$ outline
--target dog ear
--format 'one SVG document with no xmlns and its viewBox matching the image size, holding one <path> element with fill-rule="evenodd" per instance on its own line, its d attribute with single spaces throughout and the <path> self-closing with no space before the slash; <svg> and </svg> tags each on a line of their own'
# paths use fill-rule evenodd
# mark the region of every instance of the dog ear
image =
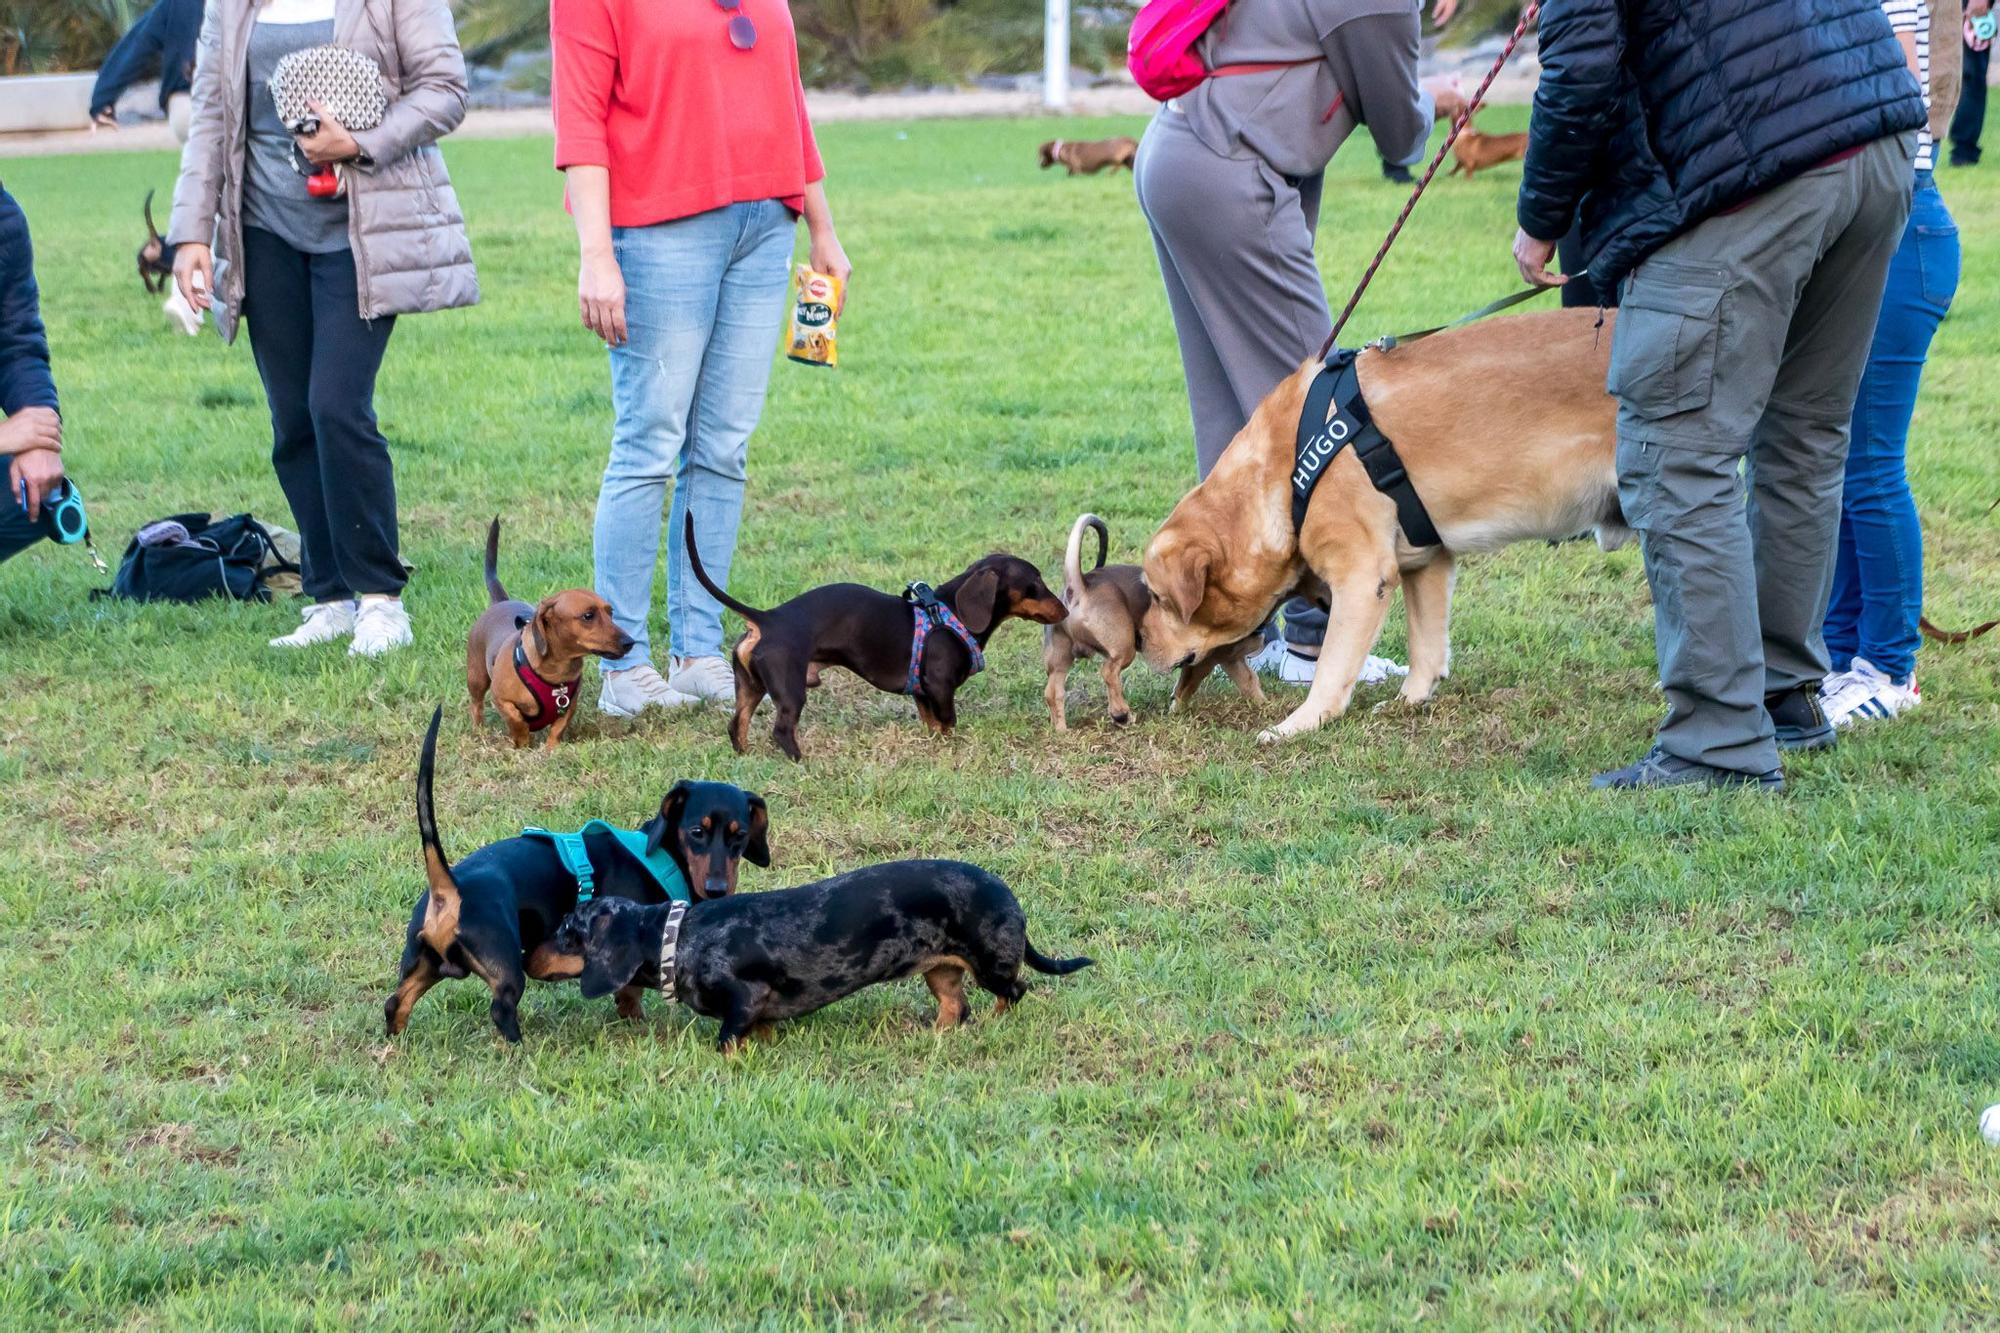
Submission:
<svg viewBox="0 0 2000 1333">
<path fill-rule="evenodd" d="M 767 868 L 772 864 L 768 841 L 768 830 L 769 820 L 767 803 L 762 797 L 754 793 L 748 793 L 748 800 L 751 813 L 748 842 L 744 855 L 756 866 Z"/>
<path fill-rule="evenodd" d="M 529 627 L 534 636 L 537 657 L 545 657 L 548 652 L 548 632 L 549 618 L 555 604 L 555 597 L 551 596 L 542 600 L 537 606 L 532 616 Z"/>
<path fill-rule="evenodd" d="M 662 800 L 657 814 L 644 825 L 648 838 L 647 849 L 648 855 L 655 855 L 680 823 L 691 795 L 692 784 L 686 780 L 680 780 L 673 786 Z"/>
<path fill-rule="evenodd" d="M 1148 578 L 1148 585 L 1156 598 L 1178 619 L 1184 622 L 1191 621 L 1205 597 L 1210 567 L 1210 555 L 1206 549 L 1188 545 L 1157 561 L 1161 577 L 1158 583 Z"/>
<path fill-rule="evenodd" d="M 972 574 L 960 587 L 955 596 L 955 611 L 967 630 L 975 635 L 987 632 L 993 626 L 1000 581 L 998 572 L 991 568 L 983 568 Z"/>
<path fill-rule="evenodd" d="M 587 999 L 601 998 L 630 984 L 640 965 L 643 952 L 638 939 L 637 912 L 605 910 L 594 914 L 589 926 L 584 951 L 584 964 L 580 977 L 580 993 Z"/>
</svg>

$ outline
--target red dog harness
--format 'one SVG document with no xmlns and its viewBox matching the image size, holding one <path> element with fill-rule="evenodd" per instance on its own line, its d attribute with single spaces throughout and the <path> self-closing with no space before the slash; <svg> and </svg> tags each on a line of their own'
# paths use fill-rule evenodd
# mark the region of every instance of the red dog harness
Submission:
<svg viewBox="0 0 2000 1333">
<path fill-rule="evenodd" d="M 537 714 L 527 722 L 529 730 L 535 732 L 546 728 L 570 710 L 580 683 L 580 676 L 559 684 L 548 682 L 535 672 L 528 663 L 522 641 L 517 637 L 513 658 L 517 674 L 539 706 Z"/>
</svg>

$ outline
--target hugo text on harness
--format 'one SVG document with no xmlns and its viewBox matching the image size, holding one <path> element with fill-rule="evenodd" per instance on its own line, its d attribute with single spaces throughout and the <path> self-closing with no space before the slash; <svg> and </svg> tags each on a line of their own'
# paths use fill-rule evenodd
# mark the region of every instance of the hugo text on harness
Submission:
<svg viewBox="0 0 2000 1333">
<path fill-rule="evenodd" d="M 1296 433 L 1294 470 L 1291 476 L 1291 510 L 1295 530 L 1302 528 L 1311 496 L 1326 468 L 1343 448 L 1352 448 L 1377 490 L 1395 502 L 1402 532 L 1413 547 L 1441 545 L 1441 539 L 1390 441 L 1373 422 L 1358 381 L 1356 350 L 1334 349 L 1309 386 Z"/>
</svg>

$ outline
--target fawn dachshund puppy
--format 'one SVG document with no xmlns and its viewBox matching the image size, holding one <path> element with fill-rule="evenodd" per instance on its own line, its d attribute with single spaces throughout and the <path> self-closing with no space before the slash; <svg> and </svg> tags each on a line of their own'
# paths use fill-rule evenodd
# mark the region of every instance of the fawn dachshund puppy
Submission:
<svg viewBox="0 0 2000 1333">
<path fill-rule="evenodd" d="M 473 726 L 484 726 L 484 703 L 489 691 L 517 749 L 529 745 L 533 732 L 547 730 L 544 751 L 553 749 L 568 727 L 580 686 L 584 655 L 618 658 L 631 649 L 634 640 L 615 624 L 608 602 L 589 589 L 571 589 L 546 597 L 535 607 L 509 597 L 496 575 L 500 522 L 496 515 L 488 531 L 484 570 L 490 605 L 474 623 L 467 639 L 466 675 Z"/>
<path fill-rule="evenodd" d="M 1456 160 L 1450 174 L 1457 175 L 1461 170 L 1468 180 L 1479 170 L 1524 157 L 1528 136 L 1525 132 L 1499 135 L 1483 134 L 1468 126 L 1454 142 L 1452 150 Z"/>
<path fill-rule="evenodd" d="M 1097 141 L 1070 141 L 1058 139 L 1045 142 L 1039 148 L 1039 167 L 1046 169 L 1059 163 L 1066 167 L 1068 175 L 1096 174 L 1108 168 L 1115 172 L 1120 166 L 1132 171 L 1138 144 L 1133 138 L 1121 136 Z"/>
<path fill-rule="evenodd" d="M 809 1013 L 872 985 L 921 974 L 939 1003 L 934 1028 L 944 1031 L 966 1021 L 965 977 L 997 997 L 996 1014 L 1023 997 L 1022 965 L 1059 977 L 1091 965 L 1090 958 L 1048 959 L 1028 941 L 1024 913 L 1006 883 L 978 866 L 947 860 L 908 860 L 866 867 L 800 887 L 684 906 L 599 899 L 574 911 L 555 934 L 550 954 L 550 973 L 580 977 L 582 994 L 591 999 L 639 985 L 660 990 L 704 1016 L 720 1020 L 718 1051 L 732 1054 L 747 1035 L 768 1035 L 771 1023 Z"/>
<path fill-rule="evenodd" d="M 1066 730 L 1065 695 L 1068 673 L 1077 660 L 1099 657 L 1113 724 L 1129 724 L 1132 714 L 1122 690 L 1122 675 L 1139 654 L 1142 621 L 1150 599 L 1140 565 L 1105 565 L 1109 532 L 1103 519 L 1088 513 L 1079 517 L 1071 529 L 1065 553 L 1062 599 L 1069 612 L 1065 619 L 1044 629 L 1045 698 L 1055 730 Z M 1178 709 L 1216 666 L 1225 671 L 1247 698 L 1260 703 L 1266 698 L 1248 660 L 1262 644 L 1255 635 L 1212 653 L 1181 672 L 1172 707 Z M 1091 571 L 1082 570 L 1081 559 L 1085 532 L 1094 531 L 1098 539 L 1096 563 Z"/>
<path fill-rule="evenodd" d="M 943 622 L 916 634 L 925 610 L 904 599 L 853 583 L 821 585 L 765 611 L 743 604 L 713 582 L 700 560 L 691 514 L 686 523 L 687 548 L 695 577 L 716 600 L 744 618 L 750 628 L 731 652 L 737 699 L 729 736 L 737 752 L 747 750 L 750 717 L 767 694 L 777 709 L 771 736 L 794 762 L 803 757 L 795 734 L 808 689 L 818 686 L 822 667 L 841 666 L 884 692 L 913 694 L 920 718 L 935 732 L 949 734 L 956 721 L 955 691 L 983 665 L 983 648 L 1001 622 L 1014 617 L 1054 625 L 1068 612 L 1031 563 L 1006 554 L 986 555 L 936 590 L 934 600 L 964 627 L 969 643 Z"/>
<path fill-rule="evenodd" d="M 522 835 L 487 844 L 454 865 L 446 861 L 436 826 L 431 793 L 441 709 L 435 711 L 424 741 L 417 782 L 417 815 L 428 887 L 411 912 L 397 986 L 384 1005 L 386 1033 L 392 1038 L 404 1030 L 416 1001 L 440 979 L 477 975 L 491 987 L 491 1022 L 510 1043 L 520 1041 L 518 1006 L 526 978 L 559 979 L 550 969 L 548 940 L 579 901 L 578 883 L 549 839 Z M 716 900 L 735 893 L 741 859 L 764 868 L 770 864 L 767 805 L 761 796 L 724 783 L 679 781 L 642 827 L 650 856 L 665 848 L 697 901 Z M 625 898 L 639 903 L 667 901 L 659 883 L 623 842 L 608 832 L 595 830 L 583 834 L 594 874 L 594 901 Z M 629 1018 L 640 1017 L 639 987 L 620 990 L 618 1012 Z"/>
<path fill-rule="evenodd" d="M 1351 448 L 1332 455 L 1297 527 L 1291 512 L 1303 404 L 1322 363 L 1312 357 L 1266 397 L 1202 482 L 1184 496 L 1149 543 L 1142 566 L 1150 598 L 1141 626 L 1142 653 L 1157 670 L 1183 667 L 1256 631 L 1285 598 L 1297 592 L 1330 607 L 1328 632 L 1307 697 L 1291 715 L 1258 738 L 1266 743 L 1311 730 L 1346 710 L 1364 661 L 1382 629 L 1393 591 L 1401 587 L 1407 615 L 1410 669 L 1398 697 L 1411 707 L 1428 701 L 1449 664 L 1448 623 L 1458 558 L 1526 540 L 1562 540 L 1594 529 L 1601 548 L 1614 549 L 1632 536 L 1621 509 L 1615 456 L 1617 405 L 1605 386 L 1616 312 L 1579 308 L 1484 320 L 1416 341 L 1361 351 L 1354 367 L 1373 422 L 1391 442 L 1439 537 L 1437 545 L 1413 546 L 1401 527 L 1397 503 L 1378 489 Z"/>
</svg>

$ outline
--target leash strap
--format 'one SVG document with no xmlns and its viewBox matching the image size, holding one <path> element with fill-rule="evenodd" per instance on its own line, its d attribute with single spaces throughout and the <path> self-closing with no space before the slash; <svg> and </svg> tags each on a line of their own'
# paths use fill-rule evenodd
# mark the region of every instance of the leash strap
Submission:
<svg viewBox="0 0 2000 1333">
<path fill-rule="evenodd" d="M 1294 531 L 1302 528 L 1311 496 L 1327 466 L 1343 447 L 1352 446 L 1376 490 L 1394 501 L 1404 536 L 1415 547 L 1441 545 L 1440 537 L 1388 437 L 1373 422 L 1358 384 L 1357 353 L 1341 348 L 1327 362 L 1309 385 L 1295 440 L 1295 468 L 1291 480 Z"/>
<path fill-rule="evenodd" d="M 1437 333 L 1467 325 L 1513 307 L 1555 289 L 1551 287 L 1530 286 L 1495 300 L 1448 323 L 1401 334 L 1383 336 L 1370 345 L 1385 351 L 1391 350 L 1400 345 L 1416 341 Z"/>
<path fill-rule="evenodd" d="M 1469 124 L 1491 85 L 1540 11 L 1538 0 L 1530 0 L 1524 6 L 1515 29 L 1433 157 L 1340 313 L 1319 352 L 1321 358 L 1327 357 L 1400 232 L 1455 141 Z"/>
<path fill-rule="evenodd" d="M 906 586 L 903 597 L 912 606 L 914 619 L 912 644 L 906 692 L 914 697 L 920 693 L 922 656 L 931 627 L 934 623 L 948 630 L 963 643 L 971 658 L 971 674 L 978 674 L 985 666 L 983 651 L 974 636 L 969 632 L 951 609 L 942 602 L 928 585 L 915 580 Z"/>
<path fill-rule="evenodd" d="M 660 990 L 672 1001 L 679 1001 L 677 959 L 679 933 L 689 904 L 676 899 L 669 905 L 662 931 L 659 968 Z"/>
</svg>

